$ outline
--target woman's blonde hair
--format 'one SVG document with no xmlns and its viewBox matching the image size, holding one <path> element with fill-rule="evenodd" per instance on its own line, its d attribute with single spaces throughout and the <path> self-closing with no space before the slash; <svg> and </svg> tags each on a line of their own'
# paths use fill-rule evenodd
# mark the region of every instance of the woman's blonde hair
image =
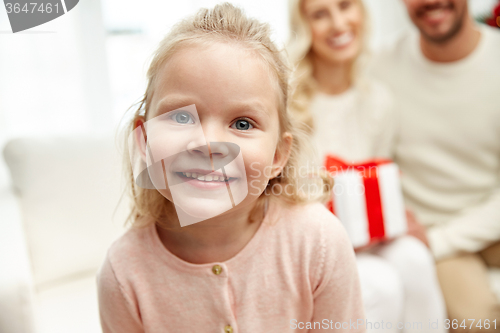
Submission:
<svg viewBox="0 0 500 333">
<path fill-rule="evenodd" d="M 313 130 L 313 122 L 311 114 L 309 110 L 311 100 L 317 91 L 317 85 L 313 76 L 313 66 L 311 54 L 312 38 L 312 33 L 303 11 L 303 7 L 305 0 L 289 0 L 290 23 L 291 35 L 287 46 L 287 50 L 290 59 L 294 67 L 294 74 L 292 80 L 293 92 L 291 96 L 290 108 L 294 116 L 298 120 L 304 125 L 303 128 L 309 132 Z M 363 46 L 362 51 L 355 61 L 351 65 L 350 71 L 351 85 L 358 82 L 360 67 L 363 62 L 362 55 L 367 55 L 367 38 L 368 26 L 366 10 L 362 0 L 355 0 L 359 5 L 362 11 L 363 16 L 362 39 Z"/>
<path fill-rule="evenodd" d="M 172 29 L 162 40 L 154 54 L 147 73 L 147 87 L 143 97 L 138 107 L 125 130 L 124 140 L 127 147 L 127 137 L 135 129 L 137 118 L 142 117 L 147 120 L 156 79 L 163 64 L 178 50 L 183 46 L 211 42 L 230 43 L 247 49 L 258 55 L 270 69 L 270 74 L 277 82 L 279 101 L 279 121 L 280 139 L 276 149 L 283 151 L 284 143 L 282 139 L 282 134 L 288 132 L 294 137 L 289 158 L 280 176 L 269 180 L 268 189 L 278 184 L 288 189 L 278 194 L 274 191 L 264 191 L 257 200 L 257 203 L 251 216 L 251 220 L 257 219 L 265 200 L 264 196 L 279 197 L 290 203 L 304 203 L 313 199 L 325 199 L 330 190 L 331 181 L 322 174 L 319 178 L 321 182 L 321 191 L 314 197 L 304 191 L 299 190 L 300 181 L 296 172 L 301 162 L 302 151 L 307 150 L 307 135 L 299 130 L 289 115 L 288 109 L 290 68 L 287 64 L 286 59 L 270 39 L 270 28 L 268 24 L 261 23 L 257 20 L 246 17 L 240 9 L 228 3 L 216 5 L 213 9 L 200 9 L 197 14 L 178 23 Z M 128 154 L 125 148 L 125 159 L 127 183 L 132 197 L 132 208 L 128 220 L 136 227 L 149 225 L 153 221 L 160 225 L 163 218 L 171 212 L 175 212 L 173 204 L 155 189 L 147 189 L 137 186 Z"/>
</svg>

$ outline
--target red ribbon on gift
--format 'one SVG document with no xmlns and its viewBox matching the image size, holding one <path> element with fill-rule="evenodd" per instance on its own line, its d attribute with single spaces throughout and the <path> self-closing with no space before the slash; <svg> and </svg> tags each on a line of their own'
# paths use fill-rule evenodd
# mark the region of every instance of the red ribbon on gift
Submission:
<svg viewBox="0 0 500 333">
<path fill-rule="evenodd" d="M 369 224 L 369 233 L 372 240 L 385 238 L 385 232 L 381 198 L 377 173 L 377 167 L 384 164 L 394 163 L 392 160 L 386 159 L 376 159 L 357 164 L 349 164 L 338 158 L 328 154 L 325 158 L 325 166 L 327 171 L 333 174 L 350 170 L 355 170 L 361 172 L 363 179 L 363 184 L 365 188 L 366 211 Z M 327 204 L 327 208 L 334 213 L 333 195 L 332 198 Z"/>
</svg>

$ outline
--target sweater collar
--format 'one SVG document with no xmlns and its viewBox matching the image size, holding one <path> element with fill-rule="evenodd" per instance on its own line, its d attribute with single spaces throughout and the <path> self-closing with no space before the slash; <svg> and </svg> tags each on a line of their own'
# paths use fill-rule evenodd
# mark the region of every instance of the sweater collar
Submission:
<svg viewBox="0 0 500 333">
<path fill-rule="evenodd" d="M 487 41 L 489 36 L 486 26 L 478 24 L 476 26 L 480 32 L 481 36 L 477 46 L 469 55 L 462 59 L 452 62 L 441 63 L 430 60 L 423 54 L 420 45 L 420 34 L 417 30 L 413 30 L 410 34 L 410 44 L 409 48 L 412 58 L 424 67 L 437 72 L 452 73 L 458 73 L 469 68 L 471 66 L 478 62 L 486 50 Z"/>
</svg>

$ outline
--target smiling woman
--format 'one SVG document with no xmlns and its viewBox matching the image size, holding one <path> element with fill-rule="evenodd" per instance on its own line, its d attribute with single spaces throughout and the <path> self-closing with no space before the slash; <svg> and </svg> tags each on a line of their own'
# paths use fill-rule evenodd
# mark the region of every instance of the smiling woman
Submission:
<svg viewBox="0 0 500 333">
<path fill-rule="evenodd" d="M 364 18 L 364 7 L 361 2 L 346 0 L 335 2 L 323 0 L 312 0 L 308 1 L 303 1 L 303 14 L 308 22 L 311 29 L 312 37 L 311 52 L 318 58 L 312 61 L 322 61 L 318 59 L 324 59 L 324 61 L 341 62 L 349 61 L 358 56 L 363 42 Z"/>
<path fill-rule="evenodd" d="M 312 0 L 308 1 L 296 0 L 290 0 L 291 28 L 296 35 L 290 39 L 288 46 L 291 61 L 296 64 L 296 86 L 294 95 L 291 103 L 292 109 L 300 120 L 311 129 L 313 124 L 309 108 L 309 104 L 315 92 L 319 89 L 329 93 L 339 93 L 348 89 L 356 79 L 356 68 L 359 57 L 366 44 L 366 12 L 362 0 Z M 330 63 L 338 64 L 339 75 L 332 74 Z M 318 80 L 322 81 L 319 85 Z"/>
</svg>

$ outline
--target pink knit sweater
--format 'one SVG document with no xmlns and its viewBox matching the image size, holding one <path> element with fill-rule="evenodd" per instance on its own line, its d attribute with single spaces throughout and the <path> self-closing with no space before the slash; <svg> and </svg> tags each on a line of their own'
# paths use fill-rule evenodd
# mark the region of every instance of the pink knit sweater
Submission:
<svg viewBox="0 0 500 333">
<path fill-rule="evenodd" d="M 97 277 L 101 321 L 103 332 L 130 333 L 134 332 L 163 333 L 195 332 L 246 333 L 321 332 L 325 331 L 348 332 L 364 332 L 364 326 L 360 324 L 364 318 L 364 314 L 353 249 L 341 224 L 324 206 L 318 203 L 289 207 L 274 203 L 269 205 L 269 209 L 263 222 L 249 243 L 235 256 L 227 261 L 207 264 L 194 264 L 184 261 L 170 253 L 162 244 L 154 226 L 141 229 L 131 229 L 112 245 Z"/>
</svg>

